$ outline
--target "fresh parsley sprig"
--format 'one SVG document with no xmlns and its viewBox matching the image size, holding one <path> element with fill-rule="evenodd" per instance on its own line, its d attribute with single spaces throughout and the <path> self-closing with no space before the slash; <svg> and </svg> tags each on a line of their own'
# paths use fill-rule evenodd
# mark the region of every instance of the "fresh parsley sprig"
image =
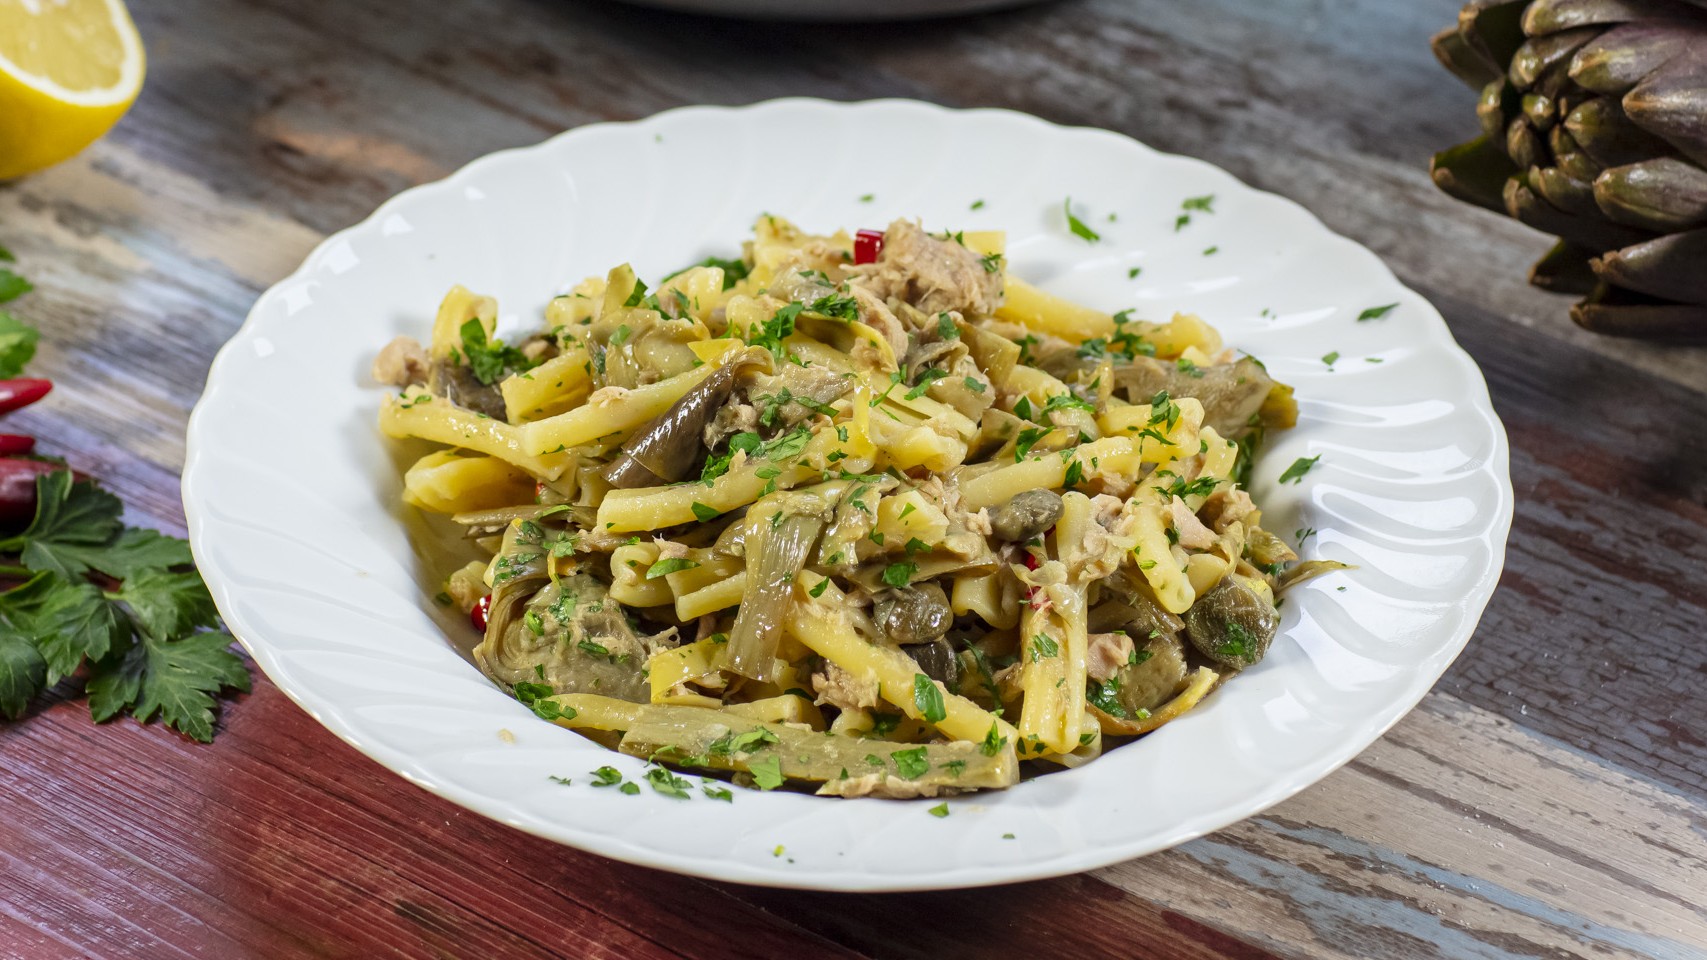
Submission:
<svg viewBox="0 0 1707 960">
<path fill-rule="evenodd" d="M 19 583 L 0 594 L 0 712 L 15 720 L 40 692 L 88 665 L 87 690 L 92 717 L 99 723 L 125 712 L 145 723 L 159 716 L 166 725 L 204 743 L 212 740 L 215 698 L 223 689 L 249 690 L 250 678 L 244 663 L 228 649 L 233 639 L 222 630 L 210 593 L 194 568 L 186 541 L 122 524 L 120 500 L 88 480 L 78 481 L 68 469 L 37 478 L 35 520 L 21 533 L 0 541 L 0 550 L 9 562 L 0 568 L 0 575 Z"/>
</svg>

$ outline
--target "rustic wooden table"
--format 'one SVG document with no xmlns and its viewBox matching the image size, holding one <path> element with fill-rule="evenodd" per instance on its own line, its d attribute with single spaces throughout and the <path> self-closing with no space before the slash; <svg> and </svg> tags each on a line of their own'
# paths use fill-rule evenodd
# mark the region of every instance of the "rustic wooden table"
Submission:
<svg viewBox="0 0 1707 960">
<path fill-rule="evenodd" d="M 1707 351 L 1599 340 L 1568 325 L 1563 302 L 1526 288 L 1521 277 L 1545 239 L 1437 194 L 1424 174 L 1428 155 L 1473 130 L 1472 95 L 1435 66 L 1425 40 L 1454 16 L 1455 1 L 1088 0 L 952 21 L 865 27 L 762 25 L 662 15 L 594 1 L 131 0 L 152 55 L 149 87 L 125 124 L 81 159 L 0 189 L 0 233 L 41 289 L 19 308 L 46 330 L 36 374 L 57 378 L 60 390 L 13 420 L 122 494 L 137 521 L 180 532 L 184 422 L 211 358 L 262 289 L 287 273 L 322 235 L 355 221 L 388 196 L 495 149 L 534 142 L 567 127 L 698 102 L 738 103 L 785 95 L 918 97 L 958 106 L 1006 105 L 1064 123 L 1104 126 L 1223 166 L 1255 185 L 1294 198 L 1379 254 L 1438 306 L 1485 372 L 1511 437 L 1518 505 L 1503 584 L 1464 655 L 1413 715 L 1346 768 L 1265 814 L 1165 853 L 1073 878 L 964 892 L 849 896 L 763 890 L 685 879 L 552 846 L 434 799 L 337 741 L 264 680 L 226 710 L 212 747 L 127 721 L 96 728 L 81 701 L 50 698 L 22 722 L 0 726 L 0 957 L 1025 957 L 1707 956 Z"/>
</svg>

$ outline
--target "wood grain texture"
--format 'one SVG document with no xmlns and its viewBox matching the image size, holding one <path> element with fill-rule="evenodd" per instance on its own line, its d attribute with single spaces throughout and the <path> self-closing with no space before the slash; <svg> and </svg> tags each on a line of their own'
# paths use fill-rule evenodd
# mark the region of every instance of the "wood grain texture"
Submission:
<svg viewBox="0 0 1707 960">
<path fill-rule="evenodd" d="M 1376 252 L 1437 305 L 1484 370 L 1511 437 L 1518 505 L 1504 581 L 1471 645 L 1425 704 L 1350 766 L 1264 815 L 1159 855 L 1074 878 L 976 891 L 899 896 L 806 894 L 704 883 L 626 866 L 535 840 L 426 795 L 335 740 L 266 682 L 226 709 L 217 743 L 197 748 L 155 727 L 90 725 L 82 702 L 50 697 L 25 721 L 0 727 L 0 957 L 992 957 L 1707 957 L 1707 642 L 1707 352 L 1598 339 L 1569 325 L 1564 302 L 1521 283 L 1545 237 L 1439 195 L 1425 176 L 1427 155 L 1474 132 L 1473 95 L 1437 69 L 1425 39 L 1455 16 L 1454 2 L 1076 0 L 952 22 L 841 27 L 759 24 L 666 15 L 590 0 L 252 0 L 133 0 L 151 54 L 149 86 L 130 119 L 83 158 L 0 189 L 0 236 L 40 289 L 17 307 L 46 332 L 36 370 L 61 388 L 9 422 L 112 485 L 139 521 L 179 532 L 183 426 L 212 356 L 261 290 L 290 271 L 313 244 L 405 187 L 444 175 L 477 156 L 595 120 L 632 118 L 689 102 L 742 103 L 784 95 L 918 97 L 957 106 L 1013 106 L 1059 122 L 1107 127 L 1221 165 L 1254 185 L 1295 199 Z"/>
</svg>

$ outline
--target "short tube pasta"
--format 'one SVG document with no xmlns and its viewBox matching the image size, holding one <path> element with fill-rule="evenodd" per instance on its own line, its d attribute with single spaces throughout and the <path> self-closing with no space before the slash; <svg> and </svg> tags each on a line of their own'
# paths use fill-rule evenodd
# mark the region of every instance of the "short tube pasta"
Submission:
<svg viewBox="0 0 1707 960">
<path fill-rule="evenodd" d="M 388 346 L 389 354 L 430 362 L 375 366 L 400 391 L 379 402 L 382 434 L 436 445 L 404 470 L 403 502 L 459 523 L 482 559 L 447 568 L 442 600 L 486 619 L 473 659 L 485 674 L 540 716 L 627 754 L 762 790 L 798 788 L 833 797 L 921 798 L 1010 787 L 1022 778 L 1085 764 L 1213 701 L 1212 691 L 1277 643 L 1276 604 L 1296 557 L 1240 485 L 1260 438 L 1296 417 L 1291 390 L 1224 346 L 1216 329 L 1191 314 L 1154 323 L 1075 302 L 1012 274 L 1002 231 L 932 232 L 903 219 L 881 235 L 815 234 L 766 214 L 737 255 L 646 278 L 625 262 L 588 277 L 545 304 L 537 331 L 499 331 L 497 302 L 458 285 L 421 324 L 428 344 Z"/>
</svg>

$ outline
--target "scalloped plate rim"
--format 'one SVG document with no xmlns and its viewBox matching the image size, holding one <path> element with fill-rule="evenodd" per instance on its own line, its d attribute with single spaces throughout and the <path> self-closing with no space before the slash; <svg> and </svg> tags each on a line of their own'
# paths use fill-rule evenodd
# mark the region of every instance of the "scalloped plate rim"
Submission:
<svg viewBox="0 0 1707 960">
<path fill-rule="evenodd" d="M 1258 189 L 1207 161 L 1157 150 L 1129 136 L 1101 128 L 1058 124 L 1020 111 L 997 108 L 954 109 L 903 97 L 848 102 L 789 96 L 740 106 L 688 105 L 633 120 L 599 122 L 571 128 L 538 143 L 494 151 L 473 160 L 446 177 L 400 191 L 355 224 L 332 233 L 315 246 L 296 269 L 265 291 L 211 363 L 204 391 L 189 419 L 182 491 L 190 542 L 199 563 L 209 556 L 205 543 L 211 520 L 198 504 L 207 413 L 230 386 L 219 375 L 229 356 L 261 335 L 262 315 L 287 285 L 304 279 L 328 251 L 350 236 L 371 230 L 403 205 L 451 188 L 513 158 L 546 151 L 565 141 L 607 128 L 666 126 L 676 117 L 705 113 L 749 113 L 800 106 L 850 111 L 925 110 L 945 115 L 996 115 L 1028 123 L 1054 134 L 1095 134 L 1159 158 L 1210 170 L 1233 181 L 1240 189 L 1294 209 L 1331 241 L 1368 257 L 1412 309 L 1424 310 L 1426 339 L 1472 375 L 1472 389 L 1458 399 L 1490 429 L 1487 461 L 1473 472 L 1493 474 L 1499 496 L 1488 524 L 1472 539 L 1490 548 L 1487 571 L 1462 600 L 1463 624 L 1450 643 L 1433 649 L 1400 696 L 1336 746 L 1330 757 L 1258 791 L 1134 842 L 1101 846 L 1086 844 L 1075 852 L 1017 867 L 939 869 L 902 874 L 792 871 L 780 864 L 757 867 L 710 857 L 692 858 L 592 833 L 569 838 L 552 831 L 562 825 L 536 821 L 502 809 L 502 800 L 437 779 L 412 753 L 362 739 L 358 727 L 321 694 L 292 682 L 274 647 L 240 615 L 230 616 L 239 587 L 216 565 L 203 567 L 212 593 L 233 634 L 286 696 L 346 743 L 407 780 L 462 807 L 533 835 L 626 862 L 702 878 L 781 888 L 876 892 L 965 888 L 1069 875 L 1164 850 L 1256 815 L 1316 783 L 1357 756 L 1419 704 L 1468 643 L 1499 581 L 1514 510 L 1507 437 L 1477 365 L 1455 340 L 1443 318 L 1428 300 L 1400 282 L 1383 260 L 1358 243 L 1330 229 L 1308 209 L 1289 198 Z"/>
</svg>

